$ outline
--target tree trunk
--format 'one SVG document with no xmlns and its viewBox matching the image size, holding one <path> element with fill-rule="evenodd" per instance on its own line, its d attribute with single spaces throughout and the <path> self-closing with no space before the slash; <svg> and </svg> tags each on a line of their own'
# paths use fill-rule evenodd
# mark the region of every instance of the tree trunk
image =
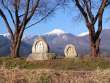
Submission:
<svg viewBox="0 0 110 83">
<path fill-rule="evenodd" d="M 11 56 L 15 58 L 18 57 L 20 57 L 20 46 L 22 37 L 23 35 L 24 30 L 23 26 L 19 32 L 19 30 L 17 31 L 16 32 L 14 36 L 14 39 L 11 45 Z"/>
<path fill-rule="evenodd" d="M 15 58 L 18 57 L 19 57 L 19 49 L 20 47 L 14 42 L 13 44 L 12 42 L 11 51 L 11 56 Z"/>
<path fill-rule="evenodd" d="M 96 57 L 100 56 L 100 52 L 99 47 L 100 43 L 100 39 L 99 37 L 96 41 L 96 42 L 91 41 L 91 55 L 92 57 Z"/>
<path fill-rule="evenodd" d="M 20 44 L 18 41 L 19 37 L 18 35 L 20 34 L 15 34 L 14 40 L 13 41 L 11 45 L 11 56 L 15 58 L 18 57 L 19 57 Z M 20 39 L 19 41 L 21 41 Z"/>
</svg>

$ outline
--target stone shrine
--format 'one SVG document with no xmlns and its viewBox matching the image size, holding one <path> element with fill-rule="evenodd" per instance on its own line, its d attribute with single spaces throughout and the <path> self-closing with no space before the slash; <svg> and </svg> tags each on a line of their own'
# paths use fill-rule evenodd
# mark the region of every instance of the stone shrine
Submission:
<svg viewBox="0 0 110 83">
<path fill-rule="evenodd" d="M 49 49 L 48 50 L 48 45 L 44 39 L 45 38 L 40 37 L 38 38 L 37 38 L 33 45 L 32 49 L 32 53 L 48 53 Z"/>
<path fill-rule="evenodd" d="M 43 37 L 38 37 L 34 42 L 34 43 L 32 47 L 32 54 L 29 55 L 27 59 L 27 61 L 29 61 L 32 60 L 30 61 L 37 60 L 48 60 L 48 55 L 47 57 L 49 50 L 49 48 L 47 43 Z"/>
<path fill-rule="evenodd" d="M 64 50 L 65 58 L 74 58 L 78 55 L 76 49 L 74 45 L 70 44 L 66 45 L 66 46 Z"/>
</svg>

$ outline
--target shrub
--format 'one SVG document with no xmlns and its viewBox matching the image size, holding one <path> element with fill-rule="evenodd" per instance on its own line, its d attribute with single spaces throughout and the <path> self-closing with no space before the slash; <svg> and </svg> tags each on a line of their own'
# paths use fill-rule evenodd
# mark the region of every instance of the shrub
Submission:
<svg viewBox="0 0 110 83">
<path fill-rule="evenodd" d="M 56 59 L 56 57 L 55 53 L 48 53 L 47 57 L 48 57 L 49 60 Z"/>
</svg>

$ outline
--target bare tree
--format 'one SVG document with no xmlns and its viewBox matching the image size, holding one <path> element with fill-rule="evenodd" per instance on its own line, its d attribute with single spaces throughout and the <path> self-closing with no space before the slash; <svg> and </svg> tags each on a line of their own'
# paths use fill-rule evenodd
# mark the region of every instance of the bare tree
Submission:
<svg viewBox="0 0 110 83">
<path fill-rule="evenodd" d="M 14 57 L 19 57 L 19 53 L 21 41 L 25 28 L 26 29 L 40 22 L 50 15 L 63 1 L 66 1 L 64 0 L 0 0 L 0 15 L 4 21 L 4 22 L 6 25 L 6 27 L 11 37 L 11 56 Z M 37 18 L 39 18 L 39 20 L 37 20 L 34 24 L 28 25 L 32 22 L 29 21 L 32 21 L 33 16 Z M 12 21 L 9 20 L 8 16 L 10 16 L 10 17 Z M 13 27 L 11 26 L 9 26 L 13 23 Z M 10 23 L 11 21 L 12 23 Z"/>
<path fill-rule="evenodd" d="M 90 44 L 91 50 L 91 56 L 96 57 L 100 55 L 99 47 L 100 43 L 100 36 L 102 29 L 103 25 L 102 27 L 103 17 L 103 15 L 105 7 L 109 4 L 107 4 L 108 2 L 108 0 L 96 0 L 98 3 L 95 2 L 95 0 L 73 0 L 71 1 L 75 2 L 76 6 L 79 10 L 81 14 L 84 18 L 86 25 L 89 31 Z M 97 9 L 92 8 L 95 6 L 97 6 Z M 93 4 L 96 3 L 96 5 Z"/>
</svg>

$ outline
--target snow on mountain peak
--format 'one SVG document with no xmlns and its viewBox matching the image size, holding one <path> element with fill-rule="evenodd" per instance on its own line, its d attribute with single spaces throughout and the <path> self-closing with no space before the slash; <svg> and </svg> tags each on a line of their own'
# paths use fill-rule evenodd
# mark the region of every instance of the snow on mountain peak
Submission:
<svg viewBox="0 0 110 83">
<path fill-rule="evenodd" d="M 8 33 L 3 33 L 5 34 L 0 34 L 1 35 L 5 37 L 9 37 L 11 35 Z"/>
<path fill-rule="evenodd" d="M 83 32 L 85 33 L 81 33 L 76 36 L 80 37 L 85 36 L 89 34 L 89 32 Z"/>
<path fill-rule="evenodd" d="M 58 35 L 66 33 L 62 30 L 60 29 L 55 29 L 51 31 L 52 32 L 45 33 L 49 35 L 56 34 Z"/>
</svg>

